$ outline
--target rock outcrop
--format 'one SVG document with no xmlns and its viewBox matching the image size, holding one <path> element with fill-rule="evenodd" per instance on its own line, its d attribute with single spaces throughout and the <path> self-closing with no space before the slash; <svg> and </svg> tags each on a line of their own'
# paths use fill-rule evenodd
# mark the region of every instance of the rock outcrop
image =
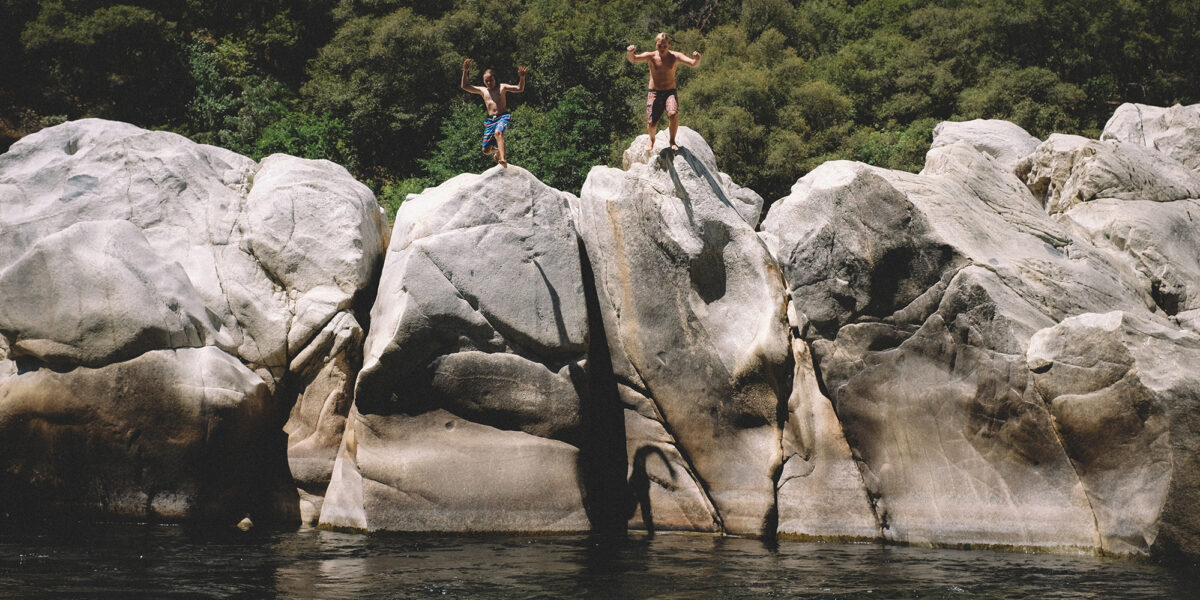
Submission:
<svg viewBox="0 0 1200 600">
<path fill-rule="evenodd" d="M 1185 106 L 1160 107 L 1129 103 L 1120 106 L 1106 124 L 1100 139 L 1138 144 L 1153 149 L 1193 170 L 1200 170 L 1200 104 Z"/>
<path fill-rule="evenodd" d="M 1163 348 L 1180 343 L 1173 369 L 1190 370 L 1190 339 L 1169 316 L 1188 304 L 1191 236 L 1180 223 L 1162 252 L 1148 251 L 1151 227 L 1186 219 L 1193 197 L 1190 171 L 1173 158 L 1138 145 L 1054 135 L 1020 160 L 996 148 L 1028 147 L 1028 134 L 1007 128 L 935 141 L 920 175 L 892 172 L 854 163 L 826 163 L 797 182 L 789 196 L 774 204 L 763 224 L 763 235 L 781 261 L 803 337 L 810 342 L 822 379 L 865 480 L 886 539 L 909 543 L 1091 548 L 1117 552 L 1167 550 L 1149 533 L 1157 528 L 1195 532 L 1191 519 L 1165 509 L 1162 481 L 1192 481 L 1193 467 L 1129 470 L 1121 486 L 1159 488 L 1145 493 L 1109 493 L 1100 474 L 1090 476 L 1081 465 L 1088 461 L 1101 472 L 1111 457 L 1098 462 L 1088 457 L 1098 439 L 1078 440 L 1097 431 L 1070 394 L 1116 394 L 1100 376 L 1064 389 L 1038 372 L 1055 359 L 1043 358 L 1033 370 L 1026 361 L 1033 340 L 1074 317 L 1096 312 L 1134 315 L 1144 332 L 1157 331 Z M 1194 401 L 1176 390 L 1151 424 L 1178 433 L 1180 447 L 1188 447 Z M 1081 347 L 1061 359 L 1068 364 L 1090 354 Z M 1133 213 L 1145 224 L 1143 232 L 1126 218 Z M 1013 140 L 997 140 L 1006 129 Z"/>
<path fill-rule="evenodd" d="M 678 151 L 642 136 L 625 152 L 622 169 L 594 167 L 578 197 L 548 187 L 517 165 L 462 175 L 409 198 L 400 208 L 390 242 L 371 194 L 334 164 L 275 156 L 260 162 L 173 136 L 100 121 L 71 122 L 22 140 L 0 163 L 0 511 L 32 506 L 139 518 L 295 514 L 328 527 L 368 531 L 541 532 L 642 529 L 1189 557 L 1200 557 L 1200 522 L 1190 509 L 1200 498 L 1200 238 L 1200 106 L 1160 108 L 1128 104 L 1118 109 L 1099 140 L 1056 134 L 1040 141 L 1009 122 L 941 123 L 920 174 L 829 161 L 803 177 L 762 216 L 763 199 L 719 172 L 713 151 L 695 131 L 680 127 Z"/>
<path fill-rule="evenodd" d="M 16 143 L 0 160 L 0 330 L 5 368 L 0 370 L 0 435 L 8 448 L 0 457 L 9 480 L 2 495 L 41 498 L 48 504 L 103 514 L 172 519 L 253 511 L 256 519 L 288 518 L 296 512 L 295 491 L 286 469 L 282 423 L 297 396 L 307 405 L 330 396 L 316 387 L 335 370 L 352 379 L 359 351 L 335 342 L 362 337 L 353 306 L 371 295 L 386 236 L 386 222 L 370 191 L 335 164 L 276 155 L 258 162 L 219 148 L 195 144 L 177 135 L 99 120 L 82 120 L 47 129 Z M 297 479 L 323 491 L 341 431 L 321 441 L 329 445 L 326 469 L 300 469 Z M 4 510 L 18 512 L 31 506 L 5 502 Z"/>
<path fill-rule="evenodd" d="M 662 132 L 653 152 L 634 154 L 647 146 L 648 136 L 635 140 L 626 156 L 627 170 L 593 167 L 581 191 L 581 228 L 594 275 L 614 372 L 626 405 L 631 467 L 648 472 L 631 474 L 654 484 L 638 492 L 645 500 L 642 510 L 655 506 L 671 507 L 653 518 L 654 526 L 760 534 L 775 527 L 775 485 L 782 464 L 781 411 L 790 390 L 791 370 L 782 280 L 777 265 L 752 228 L 762 202 L 718 172 L 708 145 L 692 130 L 680 127 L 678 152 L 665 147 L 667 132 Z"/>
<path fill-rule="evenodd" d="M 588 322 L 573 196 L 544 185 L 524 169 L 495 167 L 481 175 L 463 174 L 407 200 L 399 210 L 365 344 L 365 359 L 334 475 L 320 520 L 323 525 L 364 530 L 469 531 L 584 531 L 591 528 L 585 504 L 584 437 L 588 381 Z"/>
</svg>

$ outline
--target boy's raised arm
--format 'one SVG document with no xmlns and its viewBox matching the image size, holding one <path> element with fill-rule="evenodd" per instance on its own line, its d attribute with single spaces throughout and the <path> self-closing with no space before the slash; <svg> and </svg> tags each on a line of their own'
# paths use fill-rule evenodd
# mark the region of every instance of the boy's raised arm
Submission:
<svg viewBox="0 0 1200 600">
<path fill-rule="evenodd" d="M 471 61 L 469 58 L 464 60 L 461 80 L 460 87 L 462 90 L 470 93 L 479 94 L 479 90 L 473 86 L 468 86 L 468 74 Z"/>
<path fill-rule="evenodd" d="M 640 54 L 635 54 L 636 50 L 636 45 L 629 45 L 627 48 L 627 58 L 631 63 L 642 62 L 646 62 L 650 53 L 648 52 Z"/>
<path fill-rule="evenodd" d="M 505 84 L 505 87 L 510 91 L 514 93 L 519 93 L 524 91 L 525 89 L 526 74 L 527 70 L 525 67 L 518 67 L 519 83 L 515 86 L 509 84 Z"/>
<path fill-rule="evenodd" d="M 672 51 L 672 52 L 680 62 L 694 68 L 699 66 L 702 57 L 698 51 L 694 51 L 690 58 L 679 52 Z"/>
</svg>

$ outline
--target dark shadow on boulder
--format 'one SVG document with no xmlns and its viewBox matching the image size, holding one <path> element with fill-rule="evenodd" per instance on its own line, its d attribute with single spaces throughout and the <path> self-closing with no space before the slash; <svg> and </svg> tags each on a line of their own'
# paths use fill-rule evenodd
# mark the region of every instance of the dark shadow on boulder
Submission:
<svg viewBox="0 0 1200 600">
<path fill-rule="evenodd" d="M 655 530 L 650 495 L 650 487 L 651 479 L 646 468 L 647 459 L 652 454 L 657 454 L 667 468 L 673 480 L 676 472 L 665 454 L 660 448 L 647 444 L 639 448 L 634 454 L 632 470 L 628 483 L 631 494 L 626 520 L 631 519 L 640 507 L 643 521 L 648 534 L 653 535 Z"/>
<path fill-rule="evenodd" d="M 625 510 L 629 493 L 626 477 L 628 466 L 625 443 L 626 439 L 624 413 L 611 363 L 611 356 L 601 314 L 594 274 L 583 241 L 579 240 L 579 250 L 588 320 L 589 344 L 586 373 L 577 368 L 571 368 L 571 377 L 581 400 L 581 413 L 582 431 L 579 456 L 581 476 L 584 484 L 584 507 L 595 532 L 624 532 L 628 526 Z"/>
<path fill-rule="evenodd" d="M 561 310 L 561 300 L 551 281 L 538 261 L 535 258 L 532 263 L 538 271 L 545 285 L 550 298 L 555 321 L 556 328 L 559 338 L 560 343 L 565 344 L 569 342 L 569 337 Z"/>
<path fill-rule="evenodd" d="M 710 221 L 703 224 L 700 233 L 704 244 L 700 254 L 689 260 L 689 277 L 693 287 L 704 302 L 710 304 L 725 297 L 727 282 L 727 270 L 724 258 L 724 251 L 731 239 L 728 227 L 722 222 Z"/>
</svg>

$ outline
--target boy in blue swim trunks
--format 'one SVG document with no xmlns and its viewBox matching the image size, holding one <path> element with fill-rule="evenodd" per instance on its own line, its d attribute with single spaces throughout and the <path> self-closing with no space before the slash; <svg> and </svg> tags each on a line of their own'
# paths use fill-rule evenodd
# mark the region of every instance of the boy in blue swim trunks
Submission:
<svg viewBox="0 0 1200 600">
<path fill-rule="evenodd" d="M 669 49 L 670 37 L 664 32 L 658 34 L 655 39 L 655 51 L 636 54 L 636 45 L 627 46 L 627 58 L 631 63 L 646 62 L 650 66 L 650 78 L 646 109 L 647 126 L 650 138 L 647 152 L 652 151 L 659 120 L 665 110 L 669 119 L 670 143 L 672 150 L 679 150 L 675 139 L 678 126 L 677 106 L 678 102 L 676 93 L 675 70 L 678 64 L 682 63 L 694 68 L 699 66 L 702 54 L 693 51 L 691 58 Z"/>
<path fill-rule="evenodd" d="M 498 84 L 491 69 L 487 69 L 483 74 L 483 86 L 468 86 L 468 75 L 471 59 L 464 60 L 460 87 L 465 91 L 482 96 L 488 113 L 484 126 L 484 134 L 480 149 L 486 154 L 492 154 L 494 159 L 503 166 L 507 167 L 505 148 L 504 133 L 510 123 L 511 115 L 507 110 L 506 97 L 507 92 L 519 93 L 524 91 L 526 67 L 518 68 L 519 80 L 518 85 Z"/>
</svg>

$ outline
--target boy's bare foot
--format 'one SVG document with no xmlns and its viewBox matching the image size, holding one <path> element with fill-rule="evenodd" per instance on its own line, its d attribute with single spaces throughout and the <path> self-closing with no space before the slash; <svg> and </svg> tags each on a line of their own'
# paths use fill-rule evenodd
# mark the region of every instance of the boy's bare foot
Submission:
<svg viewBox="0 0 1200 600">
<path fill-rule="evenodd" d="M 676 142 L 672 140 L 670 143 L 670 147 L 672 151 L 678 151 L 679 147 Z"/>
<path fill-rule="evenodd" d="M 654 144 L 655 141 L 652 137 L 646 149 L 646 153 L 651 153 L 653 152 Z"/>
<path fill-rule="evenodd" d="M 502 167 L 507 168 L 508 164 L 506 160 L 504 159 L 498 159 L 498 162 Z"/>
</svg>

